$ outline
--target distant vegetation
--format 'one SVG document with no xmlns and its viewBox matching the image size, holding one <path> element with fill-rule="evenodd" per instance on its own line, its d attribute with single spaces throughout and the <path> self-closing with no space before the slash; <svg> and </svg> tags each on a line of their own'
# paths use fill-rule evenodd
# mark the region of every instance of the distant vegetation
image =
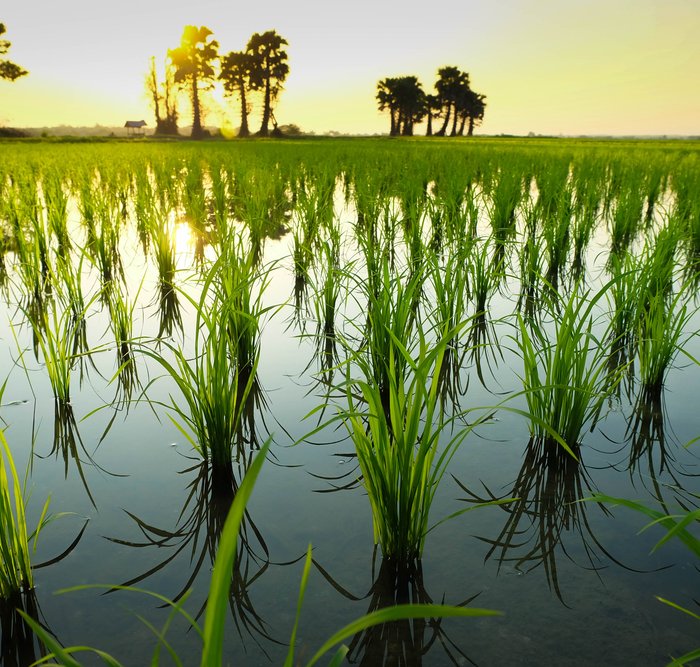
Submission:
<svg viewBox="0 0 700 667">
<path fill-rule="evenodd" d="M 26 75 L 28 72 L 18 65 L 8 60 L 0 59 L 0 79 L 4 79 L 13 81 L 22 76 Z M 0 38 L 0 57 L 8 53 L 11 44 L 9 41 Z M 0 37 L 6 32 L 6 28 L 4 24 L 0 22 Z"/>
<path fill-rule="evenodd" d="M 262 118 L 258 136 L 269 136 L 272 122 L 274 135 L 280 132 L 274 115 L 273 106 L 282 89 L 282 85 L 289 72 L 285 47 L 289 43 L 274 30 L 252 34 L 244 51 L 234 51 L 220 55 L 218 41 L 209 38 L 214 34 L 208 27 L 185 26 L 179 47 L 169 50 L 167 55 L 164 82 L 158 82 L 154 58 L 146 80 L 146 86 L 151 98 L 156 119 L 156 135 L 177 134 L 176 87 L 189 93 L 192 109 L 192 138 L 200 138 L 206 135 L 202 122 L 202 105 L 200 92 L 211 88 L 216 79 L 222 81 L 226 94 L 239 99 L 241 120 L 238 137 L 250 136 L 248 117 L 251 111 L 250 99 L 253 92 L 260 92 L 262 96 Z"/>
<path fill-rule="evenodd" d="M 463 135 L 466 127 L 468 136 L 472 136 L 474 128 L 483 120 L 485 109 L 485 95 L 476 92 L 471 89 L 469 74 L 454 66 L 448 66 L 438 69 L 438 78 L 434 85 L 437 94 L 426 94 L 416 76 L 387 77 L 378 82 L 376 96 L 380 110 L 390 112 L 390 135 L 412 136 L 414 125 L 427 119 L 426 136 L 445 136 L 451 121 L 450 136 Z M 441 119 L 442 123 L 438 131 L 433 133 L 433 121 Z"/>
</svg>

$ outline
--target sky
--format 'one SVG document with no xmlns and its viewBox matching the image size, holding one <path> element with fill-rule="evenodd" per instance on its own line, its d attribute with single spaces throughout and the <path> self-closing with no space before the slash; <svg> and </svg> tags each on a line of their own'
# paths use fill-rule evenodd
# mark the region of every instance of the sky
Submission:
<svg viewBox="0 0 700 667">
<path fill-rule="evenodd" d="M 13 83 L 0 80 L 0 124 L 18 127 L 121 125 L 128 119 L 145 119 L 152 128 L 154 121 L 143 83 L 152 55 L 162 64 L 169 48 L 178 46 L 184 25 L 207 25 L 220 45 L 220 53 L 244 49 L 251 34 L 273 29 L 287 39 L 290 71 L 275 112 L 279 124 L 294 123 L 306 131 L 369 134 L 389 132 L 389 116 L 378 111 L 375 99 L 377 81 L 388 76 L 417 75 L 427 93 L 432 91 L 439 66 L 454 65 L 470 74 L 472 89 L 487 96 L 485 118 L 477 133 L 487 134 L 620 135 L 700 135 L 700 0 L 454 0 L 413 3 L 390 0 L 270 0 L 254 3 L 231 0 L 122 0 L 108 3 L 101 0 L 5 0 L 0 6 L 0 22 L 5 23 L 12 46 L 7 57 L 31 72 Z M 237 105 L 214 91 L 205 121 L 210 125 L 237 124 Z M 180 104 L 181 124 L 189 122 L 189 106 L 185 97 Z"/>
</svg>

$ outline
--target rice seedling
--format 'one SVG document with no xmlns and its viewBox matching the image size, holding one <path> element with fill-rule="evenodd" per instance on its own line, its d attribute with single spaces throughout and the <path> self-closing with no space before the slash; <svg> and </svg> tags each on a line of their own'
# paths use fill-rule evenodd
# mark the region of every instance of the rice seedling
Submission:
<svg viewBox="0 0 700 667">
<path fill-rule="evenodd" d="M 58 304 L 52 303 L 38 313 L 26 308 L 24 312 L 32 328 L 37 347 L 45 367 L 55 400 L 60 403 L 66 404 L 70 402 L 70 384 L 72 371 L 76 361 L 80 355 L 74 352 L 75 326 L 72 312 L 68 309 L 60 309 Z"/>
<path fill-rule="evenodd" d="M 610 375 L 603 340 L 593 332 L 592 312 L 597 303 L 602 299 L 608 288 L 608 284 L 590 299 L 589 292 L 574 291 L 555 320 L 551 339 L 543 328 L 533 324 L 532 335 L 522 317 L 518 317 L 518 336 L 515 340 L 523 362 L 523 393 L 527 402 L 531 435 L 553 445 L 559 442 L 571 455 L 579 443 L 584 428 L 595 425 L 605 401 L 619 381 L 619 373 Z"/>
<path fill-rule="evenodd" d="M 330 387 L 332 382 L 333 370 L 338 361 L 336 331 L 336 315 L 343 283 L 343 274 L 338 265 L 339 238 L 332 239 L 322 247 L 325 259 L 322 263 L 325 268 L 316 281 L 318 286 L 314 300 L 315 318 L 317 323 L 315 336 L 316 342 L 316 356 L 320 362 L 320 371 L 324 384 Z"/>
<path fill-rule="evenodd" d="M 469 295 L 474 304 L 475 314 L 487 316 L 490 299 L 496 292 L 502 276 L 501 266 L 498 262 L 496 252 L 491 253 L 492 237 L 484 241 L 476 242 L 473 246 L 467 262 Z M 498 247 L 498 241 L 493 241 L 494 247 Z"/>
<path fill-rule="evenodd" d="M 347 408 L 340 413 L 354 444 L 372 512 L 375 544 L 380 544 L 385 558 L 406 562 L 420 558 L 428 528 L 429 511 L 438 485 L 454 453 L 473 426 L 459 430 L 443 445 L 439 441 L 449 421 L 444 419 L 439 407 L 439 378 L 449 334 L 434 343 L 428 343 L 420 333 L 419 347 L 414 357 L 392 332 L 392 345 L 389 349 L 389 362 L 386 368 L 386 384 L 382 388 L 372 376 L 372 369 L 364 366 L 365 379 L 350 379 L 349 371 L 346 383 Z M 366 409 L 358 408 L 354 393 L 359 394 Z"/>
<path fill-rule="evenodd" d="M 227 469 L 239 446 L 242 418 L 255 383 L 259 352 L 256 338 L 258 313 L 239 309 L 248 304 L 250 285 L 234 282 L 236 268 L 225 265 L 223 256 L 212 267 L 202 287 L 198 302 L 188 295 L 184 295 L 196 310 L 194 342 L 194 358 L 190 359 L 181 348 L 166 340 L 160 343 L 172 356 L 173 362 L 160 353 L 142 346 L 142 353 L 156 361 L 175 384 L 184 401 L 184 406 L 171 396 L 171 403 L 166 405 L 175 416 L 172 420 L 200 455 L 217 469 Z"/>
<path fill-rule="evenodd" d="M 25 499 L 15 467 L 11 451 L 5 437 L 4 432 L 0 431 L 0 514 L 0 597 L 3 601 L 14 600 L 33 587 L 33 578 L 30 557 L 30 539 L 36 536 L 43 525 L 48 504 L 44 508 L 38 529 L 32 537 L 28 534 L 25 513 Z M 0 390 L 0 397 L 4 389 L 4 384 Z"/>
<path fill-rule="evenodd" d="M 624 187 L 618 196 L 610 223 L 611 254 L 620 254 L 627 250 L 639 231 L 643 213 L 644 197 L 641 187 L 633 173 L 629 172 L 626 176 Z"/>
<path fill-rule="evenodd" d="M 376 276 L 361 287 L 366 290 L 366 306 L 367 318 L 363 336 L 364 340 L 360 352 L 366 370 L 365 375 L 377 390 L 388 415 L 390 402 L 390 388 L 393 377 L 397 383 L 404 377 L 409 364 L 407 358 L 400 352 L 400 348 L 412 349 L 418 328 L 418 311 L 416 307 L 419 301 L 422 288 L 423 278 L 422 273 L 415 273 L 405 278 L 391 274 L 387 258 L 383 257 Z"/>
<path fill-rule="evenodd" d="M 142 284 L 138 289 L 135 299 L 130 303 L 128 298 L 123 295 L 114 285 L 107 289 L 107 302 L 110 319 L 110 325 L 115 345 L 117 361 L 117 370 L 114 377 L 118 379 L 121 396 L 115 401 L 120 405 L 128 405 L 131 400 L 134 388 L 138 385 L 138 377 L 136 364 L 133 355 L 133 323 L 135 318 L 134 311 Z"/>
<path fill-rule="evenodd" d="M 639 378 L 644 392 L 657 395 L 661 392 L 667 372 L 677 353 L 683 346 L 684 339 L 687 335 L 686 327 L 692 315 L 683 301 L 683 289 L 668 304 L 663 294 L 650 294 L 639 316 L 637 327 L 637 354 L 639 365 Z"/>
<path fill-rule="evenodd" d="M 65 257 L 70 250 L 71 244 L 67 224 L 67 216 L 68 196 L 59 172 L 52 171 L 44 177 L 42 184 L 48 229 L 55 237 L 57 241 L 57 251 L 59 255 Z"/>
</svg>

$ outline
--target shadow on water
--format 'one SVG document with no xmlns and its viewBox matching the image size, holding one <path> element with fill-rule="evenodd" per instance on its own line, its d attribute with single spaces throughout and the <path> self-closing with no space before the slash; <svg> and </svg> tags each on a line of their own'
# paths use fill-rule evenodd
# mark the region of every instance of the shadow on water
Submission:
<svg viewBox="0 0 700 667">
<path fill-rule="evenodd" d="M 420 667 L 430 651 L 439 644 L 450 662 L 455 665 L 476 665 L 445 632 L 440 618 L 417 618 L 393 621 L 373 626 L 356 633 L 348 644 L 347 662 L 365 667 Z M 313 564 L 329 584 L 344 598 L 354 601 L 369 599 L 367 614 L 399 604 L 431 604 L 435 602 L 424 587 L 422 564 L 420 560 L 405 562 L 390 558 L 382 558 L 378 571 L 376 565 L 378 554 L 375 546 L 372 562 L 372 585 L 364 596 L 355 596 L 336 581 L 330 573 L 314 559 Z M 475 595 L 455 606 L 466 607 L 475 599 Z"/>
<path fill-rule="evenodd" d="M 161 555 L 165 549 L 169 553 L 149 569 L 124 582 L 120 586 L 135 586 L 169 567 L 181 557 L 189 555 L 190 575 L 171 598 L 173 602 L 179 601 L 193 586 L 200 573 L 207 576 L 214 561 L 223 527 L 230 508 L 251 458 L 251 454 L 245 459 L 225 469 L 212 467 L 205 461 L 179 472 L 184 476 L 193 475 L 186 488 L 187 495 L 174 528 L 163 528 L 151 524 L 125 509 L 143 538 L 138 541 L 107 537 L 110 542 L 137 549 L 156 549 Z M 248 592 L 251 585 L 265 573 L 271 564 L 266 543 L 247 510 L 240 528 L 238 549 L 233 572 L 229 603 L 232 617 L 241 640 L 249 635 L 267 656 L 261 641 L 279 642 L 273 638 L 266 622 L 255 609 L 254 602 Z M 206 606 L 205 599 L 194 616 L 199 619 Z"/>
<path fill-rule="evenodd" d="M 5 667 L 25 667 L 32 664 L 46 656 L 47 652 L 44 644 L 37 639 L 25 620 L 18 611 L 20 610 L 38 623 L 48 632 L 53 634 L 47 626 L 41 610 L 34 589 L 17 594 L 8 600 L 0 600 L 0 663 Z"/>
<path fill-rule="evenodd" d="M 508 564 L 512 565 L 517 573 L 524 574 L 542 566 L 549 586 L 565 606 L 557 566 L 557 558 L 560 552 L 573 562 L 573 557 L 562 543 L 567 532 L 578 533 L 586 556 L 587 564 L 582 566 L 597 572 L 603 566 L 598 551 L 617 564 L 622 565 L 610 555 L 594 535 L 586 513 L 591 504 L 578 501 L 594 493 L 594 488 L 580 457 L 581 453 L 578 446 L 572 448 L 578 459 L 574 458 L 555 442 L 533 437 L 528 442 L 522 467 L 511 489 L 500 498 L 485 487 L 486 496 L 479 495 L 455 478 L 459 485 L 467 495 L 467 503 L 484 503 L 512 497 L 515 501 L 500 506 L 507 514 L 506 522 L 496 538 L 478 537 L 490 546 L 484 560 L 494 557 L 497 561 L 499 569 Z M 602 511 L 609 514 L 604 505 L 598 504 Z"/>
<path fill-rule="evenodd" d="M 685 490 L 687 482 L 682 479 L 698 478 L 700 474 L 691 472 L 681 463 L 677 461 L 672 449 L 675 443 L 666 436 L 666 409 L 663 389 L 642 389 L 636 400 L 627 423 L 624 441 L 630 443 L 628 467 L 633 483 L 636 473 L 644 487 L 667 510 L 670 506 L 664 497 L 664 493 L 672 493 L 679 504 L 686 509 L 697 506 L 697 498 Z M 663 482 L 664 476 L 668 476 L 669 482 Z"/>
</svg>

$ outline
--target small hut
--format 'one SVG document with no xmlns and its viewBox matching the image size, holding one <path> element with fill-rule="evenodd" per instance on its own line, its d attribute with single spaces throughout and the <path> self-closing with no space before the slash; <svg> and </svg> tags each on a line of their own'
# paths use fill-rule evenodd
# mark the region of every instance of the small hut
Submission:
<svg viewBox="0 0 700 667">
<path fill-rule="evenodd" d="M 127 136 L 143 136 L 145 133 L 144 127 L 148 124 L 143 120 L 134 121 L 132 120 L 127 120 L 124 126 L 127 130 Z"/>
</svg>

